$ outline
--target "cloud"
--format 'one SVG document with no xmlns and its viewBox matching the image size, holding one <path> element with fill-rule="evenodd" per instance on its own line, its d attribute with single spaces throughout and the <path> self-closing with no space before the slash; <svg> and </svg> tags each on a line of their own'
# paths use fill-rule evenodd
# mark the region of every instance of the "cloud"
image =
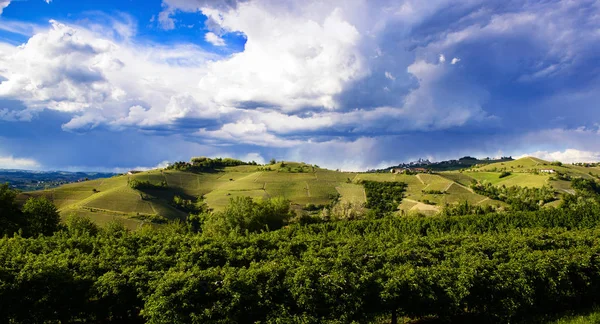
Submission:
<svg viewBox="0 0 600 324">
<path fill-rule="evenodd" d="M 204 128 L 200 129 L 196 134 L 196 135 L 204 138 L 218 140 L 217 145 L 220 141 L 222 143 L 237 144 L 241 143 L 264 146 L 275 147 L 291 147 L 302 143 L 302 141 L 281 138 L 269 132 L 266 125 L 263 123 L 255 123 L 249 119 L 245 119 L 231 123 L 224 124 L 219 130 L 208 130 Z"/>
<path fill-rule="evenodd" d="M 224 40 L 213 32 L 209 32 L 205 34 L 205 40 L 215 46 L 225 46 L 226 44 Z"/>
<path fill-rule="evenodd" d="M 0 24 L 0 30 L 19 35 L 24 36 L 30 37 L 36 33 L 45 31 L 47 29 L 46 26 L 41 26 L 37 24 L 27 22 L 23 22 L 6 18 L 2 18 L 2 24 Z M 9 49 L 2 49 L 7 51 L 11 49 Z"/>
<path fill-rule="evenodd" d="M 175 21 L 176 20 L 171 17 L 174 13 L 174 11 L 169 9 L 168 9 L 159 13 L 158 18 L 158 20 L 161 26 L 164 30 L 171 30 L 175 29 Z"/>
<path fill-rule="evenodd" d="M 242 161 L 246 161 L 249 162 L 254 161 L 258 163 L 259 164 L 265 164 L 266 162 L 265 158 L 259 153 L 253 152 L 251 152 L 240 158 Z"/>
<path fill-rule="evenodd" d="M 378 156 L 377 151 L 378 144 L 376 139 L 372 138 L 362 138 L 354 141 L 349 141 L 333 140 L 320 143 L 314 143 L 298 145 L 291 149 L 286 156 L 287 159 L 293 161 L 302 161 L 313 164 L 332 169 L 340 169 L 344 171 L 363 171 L 370 167 L 375 163 L 370 157 L 373 156 Z"/>
<path fill-rule="evenodd" d="M 245 1 L 231 0 L 163 0 L 162 3 L 163 10 L 158 14 L 158 20 L 162 28 L 166 30 L 172 30 L 176 28 L 175 24 L 176 20 L 173 18 L 179 11 L 186 12 L 197 12 L 202 10 L 202 8 L 210 8 L 225 11 L 235 9 L 239 3 Z M 208 20 L 206 24 L 210 25 L 214 22 Z"/>
<path fill-rule="evenodd" d="M 12 156 L 0 156 L 0 168 L 7 169 L 36 169 L 40 167 L 40 164 L 36 161 L 32 159 L 24 158 L 16 158 Z"/>
<path fill-rule="evenodd" d="M 3 127 L 10 123 L 26 128 L 50 111 L 61 115 L 61 123 L 52 126 L 73 134 L 139 134 L 152 139 L 154 145 L 168 145 L 160 138 L 178 135 L 177 143 L 218 154 L 241 156 L 252 153 L 305 160 L 314 159 L 333 167 L 338 160 L 349 168 L 376 167 L 382 160 L 391 162 L 427 156 L 455 158 L 455 153 L 491 155 L 502 149 L 508 154 L 537 151 L 555 152 L 569 148 L 592 152 L 600 151 L 593 125 L 600 117 L 597 108 L 600 86 L 596 65 L 600 56 L 599 5 L 592 1 L 459 1 L 453 0 L 411 1 L 308 1 L 304 2 L 260 0 L 249 1 L 165 0 L 156 19 L 167 29 L 177 29 L 181 12 L 206 16 L 206 25 L 199 31 L 205 35 L 208 51 L 190 43 L 159 44 L 137 35 L 137 22 L 128 16 L 82 19 L 75 23 L 52 21 L 46 28 L 11 25 L 2 26 L 32 37 L 22 46 L 0 43 L 0 121 Z M 213 46 L 231 46 L 240 35 L 246 40 L 240 52 L 215 55 Z M 150 165 L 170 158 L 168 150 L 156 150 L 153 161 L 141 163 L 123 159 L 123 165 Z M 310 152 L 318 147 L 325 156 L 321 157 Z M 10 136 L 7 131 L 0 131 L 0 136 Z M 124 145 L 121 151 L 132 155 Z M 369 154 L 358 154 L 360 147 Z"/>
<path fill-rule="evenodd" d="M 11 0 L 0 0 L 0 16 L 2 13 L 4 8 L 8 7 L 9 3 L 10 5 Z"/>
<path fill-rule="evenodd" d="M 279 12 L 264 6 L 259 2 L 240 3 L 235 10 L 225 11 L 203 8 L 201 12 L 216 21 L 224 30 L 242 32 L 247 38 L 244 51 L 233 56 L 229 59 L 217 61 L 209 65 L 209 73 L 203 77 L 199 84 L 201 89 L 213 89 L 215 100 L 224 105 L 234 106 L 242 102 L 255 102 L 278 107 L 282 110 L 293 111 L 309 106 L 322 107 L 329 109 L 336 109 L 335 96 L 342 91 L 345 84 L 359 77 L 365 72 L 357 46 L 361 36 L 354 26 L 344 19 L 342 12 L 339 8 L 332 11 L 319 22 L 306 17 Z"/>
<path fill-rule="evenodd" d="M 11 1 L 12 0 L 0 0 L 0 16 L 3 12 L 3 8 L 4 9 L 10 5 Z M 48 4 L 50 4 L 52 0 L 42 0 Z"/>
<path fill-rule="evenodd" d="M 91 30 L 78 26 L 65 25 L 56 21 L 51 21 L 51 28 L 30 38 L 27 43 L 17 47 L 9 47 L 8 55 L 0 55 L 0 74 L 6 79 L 0 83 L 0 97 L 21 100 L 26 106 L 28 111 L 38 111 L 48 109 L 74 114 L 73 120 L 64 125 L 64 129 L 87 128 L 103 123 L 119 125 L 140 110 L 132 107 L 146 107 L 147 115 L 146 124 L 167 124 L 187 111 L 191 116 L 202 115 L 211 107 L 196 105 L 194 111 L 174 107 L 178 99 L 188 91 L 192 93 L 196 92 L 194 85 L 199 80 L 197 76 L 204 68 L 200 65 L 215 56 L 191 45 L 180 45 L 172 47 L 153 46 L 140 46 L 125 39 L 120 41 L 102 36 Z M 122 24 L 115 22 L 121 35 L 127 35 Z M 190 105 L 196 101 L 189 99 L 185 104 Z M 9 116 L 15 113 L 3 112 Z"/>
</svg>

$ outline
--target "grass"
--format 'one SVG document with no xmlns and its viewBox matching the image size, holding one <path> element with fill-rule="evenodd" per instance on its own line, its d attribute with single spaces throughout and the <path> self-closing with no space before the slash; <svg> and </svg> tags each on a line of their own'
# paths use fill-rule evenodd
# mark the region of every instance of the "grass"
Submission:
<svg viewBox="0 0 600 324">
<path fill-rule="evenodd" d="M 508 171 L 517 171 L 521 172 L 527 170 L 536 168 L 541 169 L 546 168 L 543 166 L 551 164 L 550 162 L 535 158 L 531 157 L 525 157 L 517 160 L 502 162 L 494 163 L 478 167 L 475 169 L 482 171 L 492 171 L 504 169 Z"/>
<path fill-rule="evenodd" d="M 82 204 L 83 207 L 96 208 L 110 210 L 125 213 L 135 213 L 137 212 L 145 214 L 153 214 L 155 213 L 149 200 L 143 200 L 141 193 L 126 186 L 122 186 L 106 192 L 102 192 L 97 194 L 89 200 Z"/>
<path fill-rule="evenodd" d="M 519 173 L 528 173 L 532 174 L 544 169 L 549 169 L 575 177 L 580 177 L 590 179 L 600 176 L 600 168 L 591 167 L 587 168 L 582 166 L 576 166 L 567 164 L 559 165 L 553 165 L 551 161 L 546 161 L 532 157 L 525 157 L 520 159 L 508 162 L 500 162 L 474 168 L 473 171 L 494 172 L 499 172 L 503 170 Z"/>
<path fill-rule="evenodd" d="M 112 222 L 118 222 L 123 224 L 127 228 L 131 230 L 135 230 L 139 228 L 145 224 L 145 222 L 120 215 L 116 215 L 110 212 L 97 210 L 93 212 L 83 209 L 75 209 L 71 210 L 68 210 L 61 214 L 61 218 L 64 220 L 70 216 L 84 217 L 88 217 L 94 221 L 97 225 L 104 226 Z"/>
<path fill-rule="evenodd" d="M 356 174 L 355 181 L 365 180 L 370 181 L 396 181 L 396 174 L 388 173 L 361 173 L 357 175 Z"/>
<path fill-rule="evenodd" d="M 207 204 L 212 208 L 217 211 L 222 210 L 229 204 L 230 200 L 236 197 L 251 197 L 255 199 L 260 199 L 268 197 L 267 193 L 263 190 L 232 191 L 231 192 L 224 190 L 215 190 L 205 196 Z"/>
<path fill-rule="evenodd" d="M 502 181 L 519 176 L 515 173 L 503 178 L 499 178 L 499 177 L 501 173 L 499 172 L 468 172 L 468 176 L 480 182 L 488 182 L 494 184 L 494 185 Z"/>
<path fill-rule="evenodd" d="M 499 172 L 468 172 L 468 176 L 481 182 L 488 182 L 494 185 L 516 186 L 529 187 L 541 187 L 544 185 L 549 183 L 549 176 L 545 174 L 539 174 L 539 175 L 528 173 L 512 173 L 511 175 L 501 178 L 499 177 L 501 173 Z"/>
<path fill-rule="evenodd" d="M 468 175 L 468 174 L 460 172 L 444 172 L 439 174 L 439 175 L 448 179 L 455 182 L 468 187 L 471 183 L 475 179 Z"/>
<path fill-rule="evenodd" d="M 574 193 L 574 191 L 571 187 L 571 185 L 570 181 L 562 180 L 553 180 L 548 183 L 560 193 Z"/>
<path fill-rule="evenodd" d="M 444 191 L 454 182 L 438 175 L 424 174 L 419 174 L 415 176 L 423 182 L 426 186 L 421 190 L 429 190 Z"/>
<path fill-rule="evenodd" d="M 498 185 L 512 186 L 531 187 L 541 187 L 549 183 L 549 175 L 521 174 L 514 174 L 514 178 L 512 175 L 504 178 L 501 178 L 501 182 L 495 183 Z"/>
<path fill-rule="evenodd" d="M 299 198 L 303 198 L 308 197 L 308 192 L 307 187 L 304 181 L 280 181 L 276 182 L 267 182 L 265 187 L 265 191 L 272 197 L 281 196 L 292 201 L 293 202 Z"/>
<path fill-rule="evenodd" d="M 600 324 L 600 308 L 596 308 L 588 313 L 574 315 L 572 314 L 565 316 L 557 320 L 553 321 L 547 324 Z"/>
<path fill-rule="evenodd" d="M 344 202 L 361 204 L 366 203 L 366 197 L 364 188 L 360 185 L 355 184 L 343 183 L 336 187 L 337 192 L 341 195 L 340 201 Z"/>
</svg>

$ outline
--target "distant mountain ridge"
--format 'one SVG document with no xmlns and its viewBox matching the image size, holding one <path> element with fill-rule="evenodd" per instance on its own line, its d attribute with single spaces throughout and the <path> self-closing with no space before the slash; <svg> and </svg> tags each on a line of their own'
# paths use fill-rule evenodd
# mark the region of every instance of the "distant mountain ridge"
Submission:
<svg viewBox="0 0 600 324">
<path fill-rule="evenodd" d="M 116 175 L 116 173 L 98 172 L 80 172 L 58 171 L 45 171 L 31 170 L 9 169 L 0 169 L 0 183 L 8 183 L 12 188 L 26 191 L 30 191 L 54 188 L 64 184 L 73 183 L 86 180 L 90 180 L 102 178 L 107 178 Z"/>
<path fill-rule="evenodd" d="M 402 163 L 395 166 L 391 166 L 384 169 L 370 170 L 368 172 L 388 172 L 393 169 L 400 168 L 400 169 L 423 168 L 433 171 L 453 171 L 468 168 L 477 165 L 493 164 L 493 163 L 513 161 L 512 156 L 504 157 L 497 159 L 487 158 L 479 159 L 469 156 L 465 156 L 455 160 L 449 160 L 437 162 L 431 162 L 427 159 L 419 159 L 419 160 L 407 163 Z"/>
</svg>

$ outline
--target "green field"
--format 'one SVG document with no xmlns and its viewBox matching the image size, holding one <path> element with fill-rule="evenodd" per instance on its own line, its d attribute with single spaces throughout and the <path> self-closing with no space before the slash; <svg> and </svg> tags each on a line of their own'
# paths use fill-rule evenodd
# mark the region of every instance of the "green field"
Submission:
<svg viewBox="0 0 600 324">
<path fill-rule="evenodd" d="M 495 171 L 505 169 L 508 171 L 523 171 L 533 169 L 542 169 L 546 166 L 550 164 L 550 162 L 539 159 L 532 157 L 525 157 L 520 159 L 509 161 L 494 163 L 474 168 L 481 171 Z"/>
<path fill-rule="evenodd" d="M 496 163 L 471 169 L 463 172 L 442 172 L 438 174 L 423 174 L 411 175 L 387 173 L 357 173 L 332 171 L 301 163 L 286 162 L 283 168 L 280 163 L 268 166 L 272 171 L 265 171 L 263 166 L 245 165 L 225 168 L 219 171 L 198 173 L 170 170 L 153 170 L 132 175 L 124 175 L 65 185 L 54 189 L 24 193 L 20 197 L 21 202 L 30 196 L 45 196 L 54 202 L 62 215 L 87 215 L 101 224 L 116 219 L 124 221 L 129 228 L 135 228 L 144 223 L 143 219 L 158 216 L 168 219 L 184 219 L 187 213 L 175 208 L 172 203 L 175 195 L 191 201 L 203 196 L 207 205 L 215 210 L 223 210 L 232 198 L 246 196 L 258 199 L 280 196 L 290 200 L 293 208 L 298 211 L 308 204 L 327 205 L 339 194 L 341 202 L 365 203 L 364 190 L 360 184 L 360 180 L 404 182 L 408 184 L 400 208 L 401 212 L 413 211 L 428 214 L 434 214 L 447 204 L 454 204 L 466 201 L 472 204 L 503 206 L 503 202 L 495 201 L 475 193 L 469 187 L 472 181 L 487 182 L 497 185 L 537 187 L 549 184 L 560 193 L 572 193 L 569 181 L 551 179 L 552 175 L 527 172 L 533 168 L 549 168 L 550 162 L 532 158 L 524 158 L 513 161 Z M 551 167 L 567 174 L 587 178 L 593 177 L 588 173 L 600 174 L 599 169 L 565 165 Z M 133 179 L 158 185 L 165 182 L 168 188 L 162 190 L 156 189 L 141 191 L 130 188 L 127 182 Z M 513 172 L 509 177 L 499 178 L 499 168 L 505 168 Z"/>
<path fill-rule="evenodd" d="M 366 196 L 364 188 L 361 185 L 344 183 L 336 187 L 337 192 L 341 195 L 340 200 L 344 202 L 361 204 L 366 203 Z"/>
<path fill-rule="evenodd" d="M 439 175 L 464 186 L 469 186 L 475 179 L 467 174 L 468 173 L 458 172 L 443 172 Z"/>
<path fill-rule="evenodd" d="M 551 162 L 532 157 L 527 157 L 516 160 L 496 163 L 472 168 L 470 171 L 489 172 L 498 172 L 507 171 L 515 173 L 530 173 L 528 174 L 538 173 L 542 170 L 552 170 L 574 177 L 580 177 L 588 179 L 591 179 L 600 175 L 600 169 L 595 167 L 587 167 L 571 165 L 568 164 L 556 165 Z"/>
<path fill-rule="evenodd" d="M 495 185 L 516 186 L 530 187 L 541 187 L 546 184 L 549 184 L 549 175 L 543 174 L 538 175 L 529 173 L 512 173 L 511 175 L 501 178 L 500 177 L 501 172 L 465 172 L 468 176 L 481 182 L 487 182 L 491 183 Z"/>
</svg>

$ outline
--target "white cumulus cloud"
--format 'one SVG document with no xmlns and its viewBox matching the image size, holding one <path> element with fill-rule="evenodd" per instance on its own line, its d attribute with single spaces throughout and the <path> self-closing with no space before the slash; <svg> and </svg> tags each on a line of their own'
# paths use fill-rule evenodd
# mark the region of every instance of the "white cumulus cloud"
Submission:
<svg viewBox="0 0 600 324">
<path fill-rule="evenodd" d="M 0 168 L 5 169 L 36 169 L 40 167 L 40 164 L 36 161 L 32 159 L 24 158 L 16 158 L 12 156 L 0 156 Z"/>
<path fill-rule="evenodd" d="M 205 34 L 205 40 L 209 43 L 215 46 L 225 46 L 226 44 L 224 40 L 213 32 L 209 32 Z"/>
</svg>

